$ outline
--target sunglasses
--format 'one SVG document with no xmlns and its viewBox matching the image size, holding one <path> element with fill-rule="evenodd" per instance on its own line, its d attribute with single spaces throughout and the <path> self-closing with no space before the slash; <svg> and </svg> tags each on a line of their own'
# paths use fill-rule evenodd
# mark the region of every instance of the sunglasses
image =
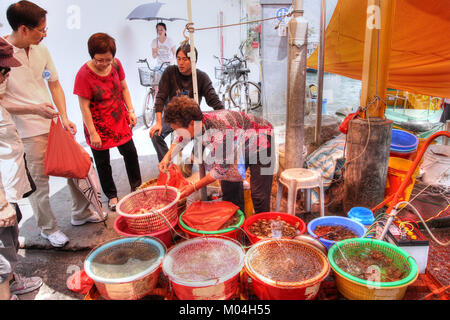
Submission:
<svg viewBox="0 0 450 320">
<path fill-rule="evenodd" d="M 4 67 L 0 66 L 0 73 L 4 76 L 5 76 L 10 72 L 11 68 L 9 67 Z"/>
</svg>

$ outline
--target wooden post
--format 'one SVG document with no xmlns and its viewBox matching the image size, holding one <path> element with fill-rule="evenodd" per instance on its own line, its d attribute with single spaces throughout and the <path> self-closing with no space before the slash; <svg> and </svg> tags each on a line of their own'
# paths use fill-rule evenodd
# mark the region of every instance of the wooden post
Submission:
<svg viewBox="0 0 450 320">
<path fill-rule="evenodd" d="M 324 44 L 326 24 L 326 0 L 321 0 L 321 8 L 320 31 L 320 42 L 318 52 L 318 86 L 317 105 L 316 118 L 315 139 L 315 143 L 318 147 L 320 145 L 320 141 L 322 121 L 323 94 L 324 80 L 324 54 L 325 48 Z"/>
<path fill-rule="evenodd" d="M 196 65 L 196 57 L 194 41 L 194 36 L 193 32 L 189 32 L 190 38 L 190 44 L 191 50 L 189 54 L 190 60 L 191 60 L 192 74 L 193 89 L 194 99 L 199 105 L 198 88 L 197 78 Z M 200 151 L 200 159 L 201 163 L 199 165 L 199 175 L 201 180 L 204 176 L 205 178 L 206 172 L 205 167 L 203 163 L 203 155 Z M 188 19 L 188 23 L 192 26 L 192 13 L 191 0 L 187 0 Z M 207 201 L 207 191 L 206 186 L 200 190 L 201 192 L 201 197 L 202 201 Z"/>
<path fill-rule="evenodd" d="M 350 121 L 347 137 L 346 150 L 346 168 L 344 174 L 344 199 L 343 206 L 346 213 L 352 208 L 359 206 L 371 208 L 382 202 L 384 199 L 389 157 L 393 123 L 391 120 L 375 118 L 357 119 Z"/>
<path fill-rule="evenodd" d="M 285 151 L 285 169 L 294 168 L 302 168 L 304 163 L 303 155 L 304 137 L 304 113 L 305 95 L 306 73 L 307 45 L 307 37 L 308 23 L 303 16 L 303 0 L 293 0 L 294 13 L 288 23 L 288 58 L 287 101 Z"/>
<path fill-rule="evenodd" d="M 355 119 L 350 122 L 347 136 L 346 159 L 346 166 L 344 174 L 344 209 L 347 213 L 352 207 L 360 206 L 370 208 L 383 201 L 385 190 L 392 132 L 393 122 L 384 118 L 385 106 L 385 100 L 391 48 L 392 29 L 395 13 L 395 0 L 368 0 L 363 69 L 362 77 L 361 106 L 368 109 L 362 113 L 362 119 Z"/>
<path fill-rule="evenodd" d="M 393 25 L 395 14 L 395 4 L 396 0 L 368 0 L 365 40 L 361 95 L 360 105 L 366 107 L 375 97 L 379 97 L 386 101 L 386 94 L 389 64 L 389 60 L 391 51 L 391 44 Z M 378 100 L 369 106 L 368 111 L 363 113 L 363 118 L 372 117 L 376 117 L 384 119 L 385 105 L 381 100 Z"/>
<path fill-rule="evenodd" d="M 194 48 L 195 48 L 194 41 L 194 36 L 193 32 L 189 32 L 190 40 L 191 51 L 190 51 L 189 55 L 191 62 L 192 71 L 193 87 L 194 100 L 199 104 L 198 93 L 197 75 L 196 68 L 196 56 Z M 188 23 L 193 25 L 192 20 L 192 15 L 191 0 L 187 0 L 188 16 Z"/>
</svg>

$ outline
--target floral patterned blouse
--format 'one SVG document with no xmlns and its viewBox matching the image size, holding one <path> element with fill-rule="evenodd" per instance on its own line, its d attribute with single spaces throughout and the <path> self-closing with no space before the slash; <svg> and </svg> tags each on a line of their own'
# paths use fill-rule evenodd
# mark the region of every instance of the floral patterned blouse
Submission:
<svg viewBox="0 0 450 320">
<path fill-rule="evenodd" d="M 214 179 L 230 181 L 243 181 L 242 177 L 238 170 L 238 164 L 254 164 L 248 160 L 258 154 L 265 154 L 264 151 L 271 148 L 270 138 L 273 134 L 273 127 L 267 120 L 240 112 L 224 110 L 209 112 L 204 112 L 203 125 L 202 145 L 210 151 L 209 156 L 203 159 L 207 170 Z"/>
</svg>

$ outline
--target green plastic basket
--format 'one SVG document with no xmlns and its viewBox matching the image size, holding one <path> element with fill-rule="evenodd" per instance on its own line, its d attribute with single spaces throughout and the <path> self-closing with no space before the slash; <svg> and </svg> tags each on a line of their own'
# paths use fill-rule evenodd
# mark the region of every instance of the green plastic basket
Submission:
<svg viewBox="0 0 450 320">
<path fill-rule="evenodd" d="M 416 261 L 404 250 L 390 243 L 376 239 L 360 238 L 354 238 L 352 239 L 348 239 L 338 242 L 329 249 L 328 257 L 330 264 L 334 271 L 341 276 L 346 278 L 361 285 L 383 288 L 388 288 L 404 286 L 414 281 L 418 274 L 418 267 Z M 406 277 L 400 280 L 392 282 L 377 282 L 361 279 L 346 272 L 339 268 L 335 262 L 335 257 L 341 256 L 341 251 L 347 257 L 357 254 L 360 250 L 367 248 L 375 249 L 381 252 L 394 261 L 394 263 L 397 267 L 402 268 L 406 271 L 407 275 Z"/>
<path fill-rule="evenodd" d="M 215 231 L 208 231 L 198 230 L 190 227 L 186 225 L 182 219 L 183 216 L 186 211 L 183 212 L 179 217 L 179 222 L 182 227 L 190 232 L 205 235 L 216 235 L 225 233 L 237 230 L 238 229 L 243 225 L 245 219 L 245 215 L 242 211 L 238 209 L 237 212 L 240 218 L 237 224 L 228 228 Z"/>
</svg>

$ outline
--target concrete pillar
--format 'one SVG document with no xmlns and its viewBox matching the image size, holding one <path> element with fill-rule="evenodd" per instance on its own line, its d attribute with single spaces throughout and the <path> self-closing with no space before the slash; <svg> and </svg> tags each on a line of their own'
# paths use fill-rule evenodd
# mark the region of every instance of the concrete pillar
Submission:
<svg viewBox="0 0 450 320">
<path fill-rule="evenodd" d="M 261 58 L 262 80 L 262 94 L 263 116 L 275 126 L 286 124 L 287 84 L 288 35 L 285 25 L 281 25 L 279 29 L 275 29 L 279 22 L 276 18 L 275 20 L 262 21 L 261 34 Z M 274 17 L 278 13 L 287 12 L 292 5 L 292 1 L 284 0 L 261 0 L 262 14 L 263 19 Z M 285 18 L 286 24 L 289 19 Z"/>
</svg>

